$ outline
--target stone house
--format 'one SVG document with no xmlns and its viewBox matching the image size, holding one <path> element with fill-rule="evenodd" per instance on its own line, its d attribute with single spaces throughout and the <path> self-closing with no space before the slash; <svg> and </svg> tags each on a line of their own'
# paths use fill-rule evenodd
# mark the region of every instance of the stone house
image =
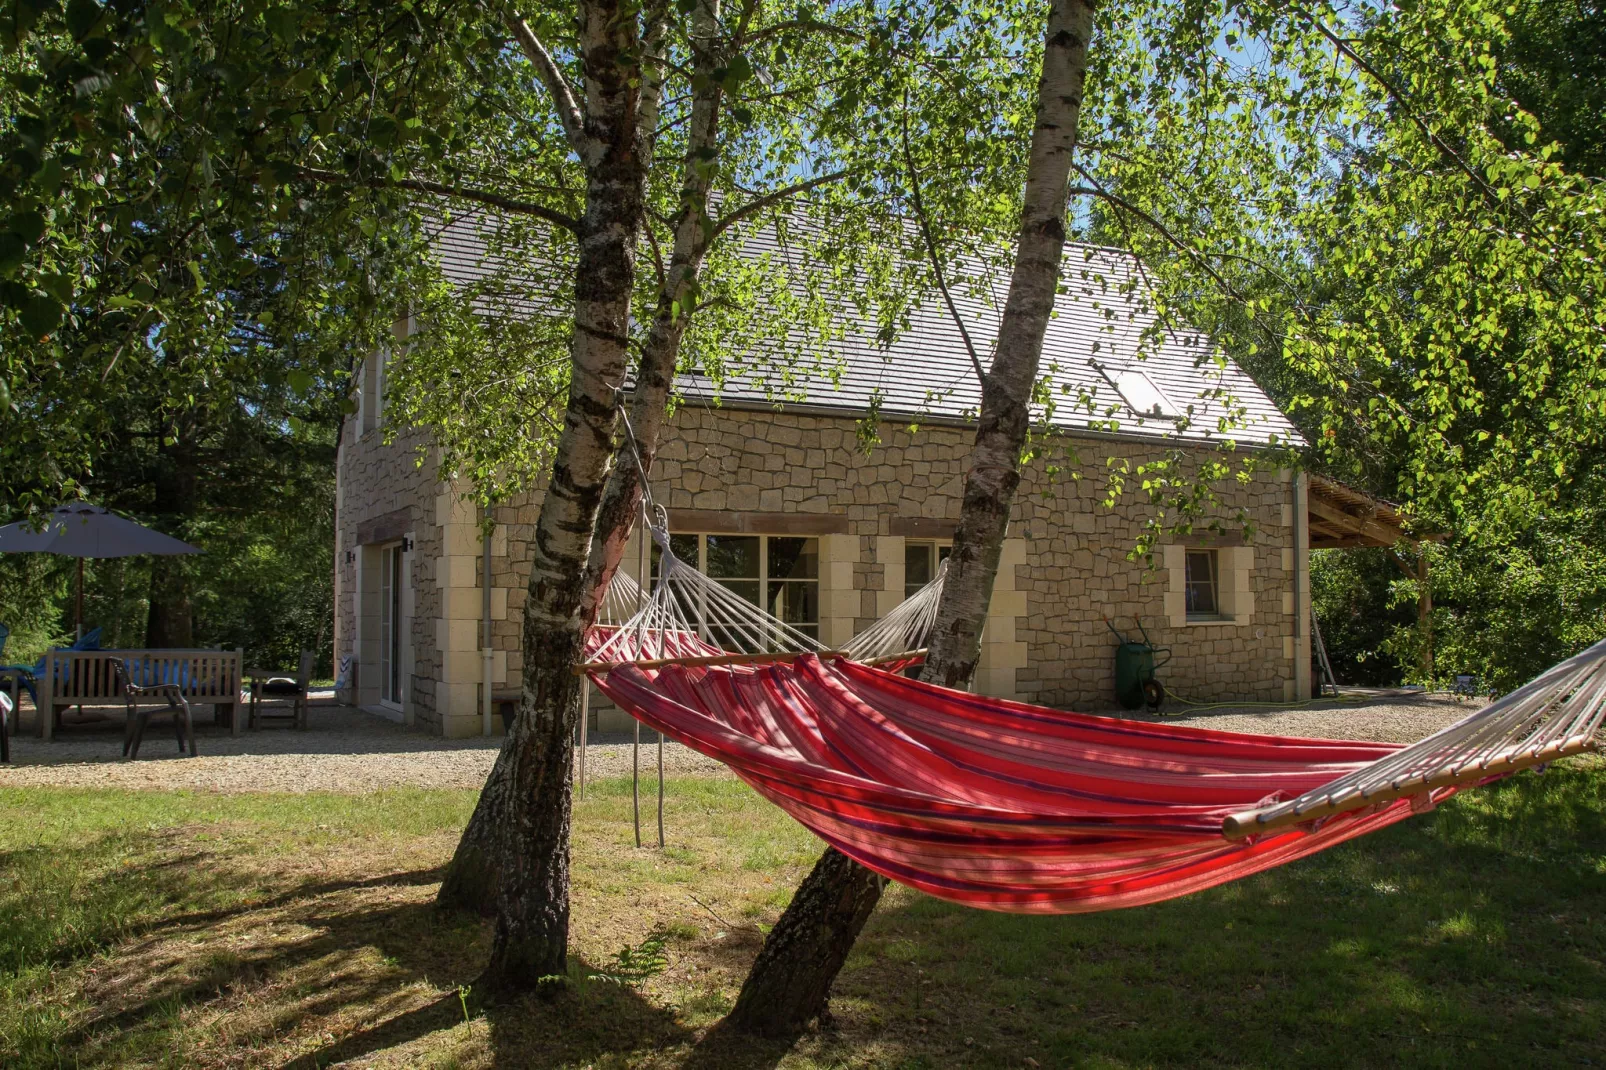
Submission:
<svg viewBox="0 0 1606 1070">
<path fill-rule="evenodd" d="M 1149 563 L 1130 554 L 1154 508 L 1139 487 L 1142 467 L 1169 459 L 1188 472 L 1208 462 L 1238 463 L 1299 440 L 1292 426 L 1248 376 L 1194 334 L 1160 329 L 1132 284 L 1137 266 L 1127 254 L 1096 247 L 1068 249 L 1063 291 L 1045 343 L 1045 383 L 1060 402 L 1020 489 L 989 614 L 976 689 L 1061 708 L 1112 709 L 1115 640 L 1104 619 L 1130 631 L 1138 617 L 1155 645 L 1172 651 L 1159 676 L 1188 700 L 1296 700 L 1310 695 L 1308 560 L 1311 533 L 1308 477 L 1267 462 L 1220 484 L 1214 514 L 1192 534 L 1166 537 Z M 851 328 L 816 369 L 803 369 L 806 398 L 780 403 L 761 375 L 719 385 L 688 377 L 652 477 L 655 496 L 667 507 L 678 552 L 738 592 L 835 645 L 869 624 L 929 579 L 953 534 L 979 390 L 959 329 L 940 303 L 931 300 L 889 347 Z M 453 738 L 493 730 L 489 701 L 517 691 L 529 545 L 541 491 L 495 510 L 493 535 L 483 539 L 477 509 L 418 459 L 421 440 L 412 432 L 384 441 L 384 354 L 375 354 L 360 375 L 356 410 L 344 430 L 338 468 L 336 649 L 347 700 Z M 471 230 L 452 225 L 437 237 L 447 271 L 473 272 L 482 253 Z M 955 294 L 976 345 L 989 345 L 1002 302 Z M 872 406 L 880 410 L 879 443 L 865 451 L 858 432 Z M 628 728 L 624 714 L 594 702 L 593 728 Z M 1125 473 L 1126 489 L 1112 505 L 1106 503 L 1110 473 Z M 638 548 L 631 546 L 624 569 L 637 573 Z"/>
</svg>

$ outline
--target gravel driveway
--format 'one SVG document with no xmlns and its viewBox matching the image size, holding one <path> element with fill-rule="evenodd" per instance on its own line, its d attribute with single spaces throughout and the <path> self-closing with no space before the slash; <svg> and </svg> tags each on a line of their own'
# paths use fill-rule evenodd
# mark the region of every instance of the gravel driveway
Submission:
<svg viewBox="0 0 1606 1070">
<path fill-rule="evenodd" d="M 136 762 L 121 760 L 121 710 L 113 710 L 96 722 L 69 725 L 49 744 L 26 733 L 12 738 L 12 766 L 0 766 L 0 787 L 37 785 L 230 792 L 367 792 L 395 787 L 480 788 L 494 760 L 501 737 L 440 740 L 350 707 L 314 703 L 307 731 L 273 728 L 232 738 L 203 711 L 196 731 L 200 758 L 179 758 L 165 720 L 151 724 Z M 1243 732 L 1411 742 L 1467 715 L 1475 706 L 1452 699 L 1417 695 L 1364 702 L 1326 703 L 1300 709 L 1226 708 L 1160 718 L 1164 722 Z M 614 736 L 599 742 L 594 737 L 587 754 L 587 779 L 630 775 L 631 744 Z M 730 776 L 725 767 L 673 742 L 665 744 L 665 769 L 673 776 Z M 650 732 L 643 732 L 649 741 L 640 754 L 644 775 L 651 776 L 657 762 Z"/>
</svg>

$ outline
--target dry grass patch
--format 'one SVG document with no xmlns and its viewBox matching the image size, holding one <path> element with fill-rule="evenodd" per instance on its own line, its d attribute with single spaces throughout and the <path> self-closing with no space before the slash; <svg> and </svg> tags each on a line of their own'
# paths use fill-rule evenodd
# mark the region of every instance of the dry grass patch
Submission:
<svg viewBox="0 0 1606 1070">
<path fill-rule="evenodd" d="M 1606 1000 L 1606 765 L 1578 763 L 1460 798 L 1430 816 L 1249 881 L 1141 910 L 1068 918 L 1029 918 L 964 910 L 892 887 L 838 981 L 835 1028 L 785 1045 L 755 1045 L 718 1029 L 764 934 L 819 849 L 813 839 L 733 780 L 689 780 L 670 783 L 667 851 L 634 848 L 627 782 L 599 784 L 576 808 L 574 953 L 568 982 L 547 996 L 487 1009 L 471 989 L 490 942 L 488 922 L 435 912 L 431 897 L 474 798 L 466 791 L 364 796 L 209 796 L 30 789 L 0 794 L 0 1063 L 9 1066 L 286 1066 L 593 1067 L 626 1070 L 854 1067 L 1434 1066 L 1579 1064 L 1600 1059 Z"/>
</svg>

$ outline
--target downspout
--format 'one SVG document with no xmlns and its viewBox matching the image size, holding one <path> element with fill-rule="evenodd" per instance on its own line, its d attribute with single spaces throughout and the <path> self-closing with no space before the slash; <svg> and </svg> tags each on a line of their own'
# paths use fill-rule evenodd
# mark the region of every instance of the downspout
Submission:
<svg viewBox="0 0 1606 1070">
<path fill-rule="evenodd" d="M 1309 689 L 1302 696 L 1298 691 L 1298 680 L 1300 675 L 1302 626 L 1304 610 L 1301 604 L 1301 546 L 1307 542 L 1302 537 L 1303 527 L 1307 519 L 1305 504 L 1302 493 L 1303 473 L 1296 467 L 1292 472 L 1291 491 L 1293 505 L 1292 550 L 1293 567 L 1292 572 L 1293 589 L 1292 594 L 1293 616 L 1293 663 L 1292 667 L 1296 689 L 1295 700 L 1300 701 L 1313 697 Z"/>
<path fill-rule="evenodd" d="M 493 655 L 491 631 L 491 600 L 492 535 L 488 532 L 483 535 L 482 598 L 482 652 L 483 664 L 481 697 L 482 715 L 482 735 L 489 736 L 493 734 L 493 706 L 492 697 Z"/>
</svg>

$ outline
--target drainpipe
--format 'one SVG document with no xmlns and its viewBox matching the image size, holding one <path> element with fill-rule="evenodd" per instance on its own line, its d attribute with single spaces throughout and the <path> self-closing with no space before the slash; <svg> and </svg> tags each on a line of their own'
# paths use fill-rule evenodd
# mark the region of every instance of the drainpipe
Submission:
<svg viewBox="0 0 1606 1070">
<path fill-rule="evenodd" d="M 1292 473 L 1291 494 L 1293 501 L 1293 560 L 1292 581 L 1294 658 L 1292 667 L 1296 688 L 1296 701 L 1313 698 L 1313 689 L 1309 688 L 1303 696 L 1298 690 L 1298 681 L 1302 662 L 1300 640 L 1303 634 L 1303 618 L 1306 611 L 1301 603 L 1301 580 L 1302 556 L 1301 549 L 1304 526 L 1307 520 L 1306 505 L 1302 492 L 1303 471 L 1295 467 Z M 1308 654 L 1304 661 L 1308 669 Z"/>
<path fill-rule="evenodd" d="M 492 537 L 489 532 L 483 536 L 482 594 L 482 652 L 483 664 L 481 701 L 482 709 L 482 735 L 489 736 L 493 734 L 493 709 L 492 692 L 493 670 L 493 654 L 491 632 L 491 593 Z"/>
</svg>

